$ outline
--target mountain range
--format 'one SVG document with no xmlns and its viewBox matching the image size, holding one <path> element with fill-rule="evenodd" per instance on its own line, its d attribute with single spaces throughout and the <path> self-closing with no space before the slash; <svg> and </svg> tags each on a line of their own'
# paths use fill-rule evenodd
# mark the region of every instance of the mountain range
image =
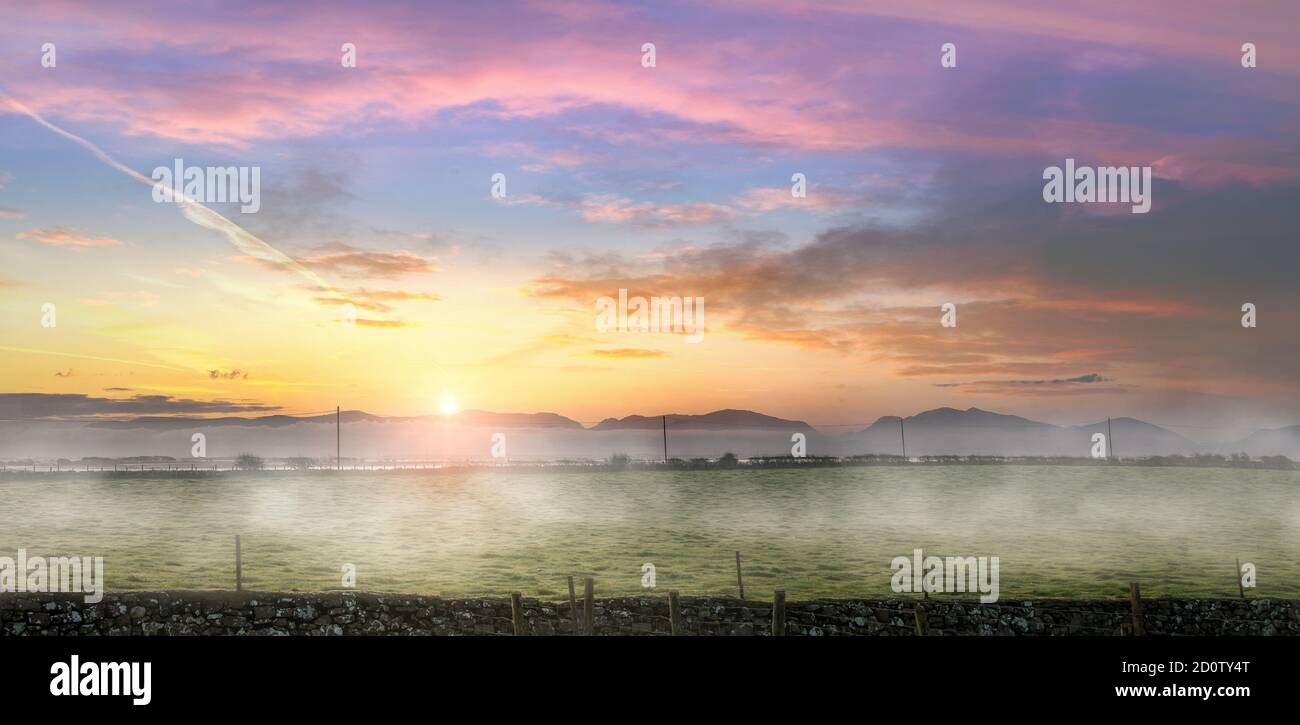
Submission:
<svg viewBox="0 0 1300 725">
<path fill-rule="evenodd" d="M 905 438 L 907 455 L 1089 456 L 1095 433 L 1108 433 L 1109 454 L 1121 457 L 1206 453 L 1247 453 L 1254 456 L 1283 455 L 1300 460 L 1300 425 L 1256 431 L 1242 440 L 1222 444 L 1199 443 L 1161 426 L 1125 417 L 1066 427 L 972 407 L 964 410 L 943 407 L 904 417 L 882 416 L 863 430 L 837 426 L 822 431 L 803 421 L 785 419 L 747 410 L 726 409 L 703 414 L 632 415 L 605 419 L 587 428 L 578 421 L 553 413 L 500 413 L 468 409 L 450 416 L 379 416 L 360 411 L 343 411 L 338 418 L 344 426 L 344 445 L 356 455 L 377 456 L 430 455 L 481 456 L 486 432 L 508 431 L 512 455 L 554 459 L 571 456 L 604 457 L 615 451 L 650 457 L 662 456 L 662 430 L 666 418 L 671 456 L 716 456 L 727 450 L 743 456 L 789 454 L 793 433 L 806 435 L 808 455 L 901 454 Z M 298 417 L 283 415 L 211 418 L 154 416 L 107 420 L 35 420 L 0 422 L 0 458 L 39 455 L 185 455 L 194 432 L 204 432 L 211 448 L 262 451 L 269 455 L 333 455 L 335 413 Z"/>
<path fill-rule="evenodd" d="M 246 427 L 281 427 L 298 424 L 326 423 L 333 425 L 336 421 L 336 413 L 305 416 L 272 415 L 252 417 L 231 416 L 216 418 L 205 418 L 185 416 L 146 416 L 127 419 L 97 420 L 87 424 L 92 427 L 105 428 L 186 429 L 233 426 Z M 456 425 L 467 426 L 505 428 L 558 428 L 583 429 L 581 423 L 553 413 L 497 413 L 467 409 L 454 415 Z M 367 423 L 447 423 L 449 418 L 438 415 L 416 416 L 379 416 L 361 411 L 351 410 L 338 413 L 338 421 L 344 424 Z"/>
<path fill-rule="evenodd" d="M 676 430 L 774 430 L 812 433 L 815 428 L 804 422 L 778 418 L 746 410 L 726 409 L 700 415 L 669 414 L 662 416 L 649 416 L 632 415 L 620 419 L 608 418 L 593 426 L 592 430 L 659 430 L 665 425 Z"/>
<path fill-rule="evenodd" d="M 963 410 L 946 407 L 927 411 L 908 417 L 884 416 L 863 431 L 869 449 L 900 451 L 905 441 L 908 455 L 1011 455 L 1015 456 L 1050 455 L 1086 456 L 1091 453 L 1094 433 L 1107 434 L 1112 457 L 1205 453 L 1206 447 L 1162 427 L 1127 417 L 1076 426 L 1060 426 L 974 408 Z"/>
</svg>

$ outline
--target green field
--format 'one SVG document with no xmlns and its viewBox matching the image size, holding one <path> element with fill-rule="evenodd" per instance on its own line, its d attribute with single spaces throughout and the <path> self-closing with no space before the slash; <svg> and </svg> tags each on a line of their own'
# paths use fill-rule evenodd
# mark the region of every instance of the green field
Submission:
<svg viewBox="0 0 1300 725">
<path fill-rule="evenodd" d="M 776 587 L 799 599 L 817 596 L 891 596 L 889 562 L 921 546 L 929 555 L 999 556 L 1002 597 L 1122 597 L 1130 580 L 1141 581 L 1144 595 L 1235 596 L 1234 558 L 1257 565 L 1259 596 L 1300 597 L 1300 473 L 1289 471 L 1023 466 L 897 467 L 654 472 L 556 472 L 497 469 L 431 471 L 226 473 L 204 476 L 8 474 L 0 477 L 0 554 L 104 556 L 107 589 L 233 588 L 234 536 L 242 535 L 245 588 L 276 590 L 338 589 L 344 562 L 356 565 L 358 589 L 451 595 L 501 595 L 519 589 L 529 596 L 567 596 L 566 575 L 595 576 L 599 595 L 640 593 L 642 563 L 655 564 L 658 592 L 676 588 L 686 594 L 735 593 L 735 551 L 742 551 L 746 591 L 767 598 Z"/>
</svg>

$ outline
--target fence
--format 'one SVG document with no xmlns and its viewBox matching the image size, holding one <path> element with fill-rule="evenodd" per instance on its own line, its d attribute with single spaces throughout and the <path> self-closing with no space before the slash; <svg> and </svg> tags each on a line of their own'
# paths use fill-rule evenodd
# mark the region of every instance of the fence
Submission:
<svg viewBox="0 0 1300 725">
<path fill-rule="evenodd" d="M 917 636 L 926 636 L 943 632 L 943 626 L 935 627 L 931 620 L 932 613 L 962 602 L 959 592 L 945 593 L 953 595 L 940 597 L 940 592 L 923 591 L 920 598 L 898 598 L 895 602 L 910 619 L 909 629 Z M 596 618 L 595 577 L 585 576 L 581 610 L 578 604 L 573 576 L 567 576 L 569 616 L 567 620 L 569 634 L 591 636 L 596 634 Z M 1145 636 L 1149 633 L 1139 582 L 1130 582 L 1127 621 L 1117 627 L 1073 625 L 1075 634 Z M 676 589 L 667 593 L 667 616 L 655 616 L 668 624 L 668 635 L 681 636 L 688 634 L 682 612 L 682 597 Z M 787 636 L 787 603 L 785 589 L 777 589 L 773 592 L 770 608 L 770 636 Z M 525 637 L 530 634 L 522 591 L 514 591 L 509 594 L 511 634 Z M 242 547 L 242 537 L 235 536 L 234 584 L 236 593 L 244 591 Z M 738 595 L 737 601 L 747 605 L 744 589 L 741 552 L 735 551 L 735 564 Z M 1237 590 L 1242 601 L 1247 599 L 1240 560 L 1235 560 Z M 813 600 L 817 601 L 840 602 L 853 600 Z M 1253 620 L 1241 619 L 1243 624 Z M 865 603 L 873 600 L 857 600 Z"/>
</svg>

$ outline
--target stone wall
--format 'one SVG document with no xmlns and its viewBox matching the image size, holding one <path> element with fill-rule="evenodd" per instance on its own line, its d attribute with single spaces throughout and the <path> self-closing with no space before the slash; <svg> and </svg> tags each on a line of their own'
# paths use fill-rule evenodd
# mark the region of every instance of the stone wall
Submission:
<svg viewBox="0 0 1300 725">
<path fill-rule="evenodd" d="M 87 605 L 80 594 L 0 594 L 0 635 L 508 635 L 513 631 L 509 598 L 456 599 L 359 592 L 291 593 L 253 592 L 167 591 L 106 594 L 101 602 Z M 925 603 L 927 632 L 936 635 L 1114 635 L 1132 619 L 1127 600 L 1004 600 L 990 606 L 967 600 L 932 598 Z M 1143 601 L 1148 634 L 1217 635 L 1300 635 L 1300 600 L 1264 599 L 1154 599 Z M 786 603 L 787 634 L 811 636 L 850 635 L 915 636 L 915 599 L 868 600 L 819 599 Z M 772 603 L 724 597 L 684 597 L 680 597 L 683 627 L 688 634 L 735 636 L 770 635 Z M 671 630 L 666 596 L 605 598 L 594 602 L 596 635 L 668 635 Z M 522 602 L 527 629 L 533 635 L 569 634 L 572 630 L 568 602 L 547 602 L 526 598 Z"/>
</svg>

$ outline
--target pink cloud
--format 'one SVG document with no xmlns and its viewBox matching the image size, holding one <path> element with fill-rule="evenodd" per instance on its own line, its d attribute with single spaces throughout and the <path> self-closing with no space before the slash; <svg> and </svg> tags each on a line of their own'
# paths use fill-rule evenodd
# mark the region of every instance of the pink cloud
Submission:
<svg viewBox="0 0 1300 725">
<path fill-rule="evenodd" d="M 615 195 L 597 195 L 583 200 L 579 206 L 584 219 L 592 222 L 629 223 L 650 227 L 664 227 L 713 223 L 730 219 L 736 215 L 734 210 L 724 205 L 702 202 L 660 205 L 649 202 L 638 202 Z"/>
<path fill-rule="evenodd" d="M 719 13 L 746 24 L 737 30 L 716 16 L 705 28 L 684 27 L 614 3 L 530 3 L 515 7 L 504 25 L 496 14 L 472 6 L 394 7 L 380 13 L 359 13 L 354 6 L 325 4 L 307 11 L 293 6 L 261 10 L 254 21 L 242 15 L 179 16 L 157 4 L 107 14 L 76 6 L 41 6 L 18 18 L 11 30 L 16 42 L 43 38 L 54 29 L 69 40 L 60 67 L 97 52 L 130 53 L 163 66 L 139 72 L 134 65 L 80 67 L 78 74 L 20 74 L 5 80 L 16 96 L 38 111 L 67 121 L 109 123 L 130 135 L 242 148 L 261 141 L 335 134 L 363 134 L 388 124 L 415 126 L 433 123 L 452 111 L 460 123 L 481 116 L 503 119 L 549 118 L 590 107 L 612 107 L 641 115 L 641 129 L 575 124 L 574 131 L 611 144 L 723 143 L 829 152 L 892 147 L 1058 155 L 1058 139 L 1068 139 L 1071 153 L 1143 163 L 1178 157 L 1208 176 L 1229 179 L 1294 178 L 1296 167 L 1268 152 L 1269 140 L 1230 139 L 1231 155 L 1200 150 L 1204 137 L 1090 119 L 1086 110 L 1053 118 L 1021 117 L 992 107 L 964 116 L 961 123 L 917 111 L 927 95 L 911 95 L 930 70 L 916 58 L 892 50 L 867 58 L 857 46 L 812 46 L 781 32 L 784 21 L 770 16 L 875 17 L 933 27 L 934 38 L 954 28 L 1026 38 L 1107 46 L 1088 50 L 1089 62 L 1125 62 L 1142 50 L 1236 63 L 1242 37 L 1263 45 L 1268 74 L 1300 68 L 1289 34 L 1296 23 L 1251 21 L 1252 14 L 1199 3 L 1148 3 L 1137 9 L 1092 4 L 1064 9 L 1011 0 L 974 6 L 953 0 L 922 8 L 903 0 L 721 3 Z M 542 149 L 522 165 L 532 171 L 578 167 L 592 160 L 581 148 Z M 657 68 L 640 67 L 640 47 L 648 39 L 660 43 Z M 339 46 L 345 40 L 358 46 L 358 68 L 341 68 Z M 175 56 L 206 60 L 201 73 L 168 61 Z"/>
<path fill-rule="evenodd" d="M 48 245 L 81 248 L 124 246 L 122 241 L 106 235 L 98 234 L 82 230 L 71 229 L 62 227 L 53 227 L 45 228 L 40 227 L 15 234 L 16 239 L 29 239 Z"/>
<path fill-rule="evenodd" d="M 891 18 L 994 33 L 1027 35 L 1071 41 L 1127 46 L 1144 51 L 1204 58 L 1239 59 L 1241 42 L 1249 41 L 1268 48 L 1275 64 L 1273 71 L 1295 76 L 1300 70 L 1300 48 L 1293 42 L 1294 30 L 1300 19 L 1300 6 L 1268 0 L 1244 0 L 1229 4 L 1205 0 L 1151 0 L 1138 4 L 1120 4 L 1094 1 L 1066 4 L 1038 2 L 1034 0 L 1003 0 L 975 3 L 964 0 L 931 0 L 923 4 L 908 0 L 722 0 L 721 5 L 749 12 L 760 11 L 775 15 L 807 15 L 811 14 Z"/>
</svg>

